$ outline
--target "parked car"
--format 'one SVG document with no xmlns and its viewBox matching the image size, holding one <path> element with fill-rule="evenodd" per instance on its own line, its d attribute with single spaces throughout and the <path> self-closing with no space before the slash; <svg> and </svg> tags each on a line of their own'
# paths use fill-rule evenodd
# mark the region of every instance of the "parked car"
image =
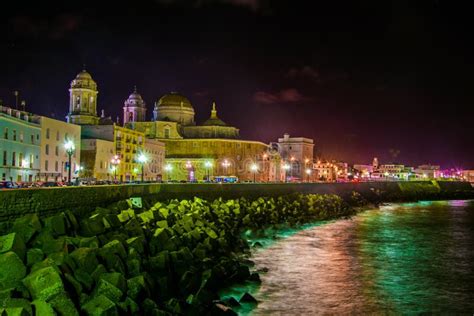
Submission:
<svg viewBox="0 0 474 316">
<path fill-rule="evenodd" d="M 51 181 L 47 181 L 42 184 L 42 187 L 58 187 L 63 186 L 61 182 Z"/>
<path fill-rule="evenodd" d="M 21 187 L 18 184 L 18 183 L 11 181 L 0 181 L 0 189 L 15 189 Z"/>
</svg>

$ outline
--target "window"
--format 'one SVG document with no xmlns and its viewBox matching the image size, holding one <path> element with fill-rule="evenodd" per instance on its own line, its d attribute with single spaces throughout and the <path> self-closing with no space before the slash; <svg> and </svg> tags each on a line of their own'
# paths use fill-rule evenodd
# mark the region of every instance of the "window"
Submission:
<svg viewBox="0 0 474 316">
<path fill-rule="evenodd" d="M 8 127 L 5 127 L 4 132 L 4 139 L 8 139 L 9 135 L 8 137 Z"/>
<path fill-rule="evenodd" d="M 24 138 L 23 132 L 21 130 L 20 132 L 20 136 L 19 134 L 20 138 L 20 142 L 23 142 Z"/>
<path fill-rule="evenodd" d="M 56 140 L 59 141 L 60 139 L 60 135 L 59 131 L 57 131 L 56 136 Z"/>
<path fill-rule="evenodd" d="M 6 179 L 6 173 L 2 173 L 2 180 L 5 181 Z"/>
<path fill-rule="evenodd" d="M 64 139 L 65 139 L 66 142 L 69 138 L 68 137 L 68 133 L 65 133 Z"/>
<path fill-rule="evenodd" d="M 48 171 L 48 160 L 45 160 L 45 171 Z"/>
<path fill-rule="evenodd" d="M 48 127 L 46 130 L 46 139 L 49 139 L 50 137 L 50 130 Z"/>
<path fill-rule="evenodd" d="M 164 131 L 164 138 L 170 138 L 170 130 L 169 128 L 165 128 Z"/>
<path fill-rule="evenodd" d="M 46 144 L 45 147 L 45 154 L 48 155 L 49 155 L 49 144 Z"/>
<path fill-rule="evenodd" d="M 55 155 L 58 156 L 59 154 L 59 148 L 56 144 L 55 149 Z"/>
<path fill-rule="evenodd" d="M 103 161 L 100 161 L 100 169 L 103 169 Z"/>
<path fill-rule="evenodd" d="M 7 151 L 5 151 L 7 150 L 3 151 L 3 166 L 6 166 L 7 164 Z"/>
<path fill-rule="evenodd" d="M 33 167 L 34 159 L 34 155 L 30 155 L 29 166 L 30 169 L 34 168 Z"/>
<path fill-rule="evenodd" d="M 19 153 L 19 165 L 20 167 L 24 167 L 23 164 L 23 154 L 21 153 Z"/>
<path fill-rule="evenodd" d="M 32 133 L 31 138 L 31 144 L 34 144 L 34 136 Z"/>
<path fill-rule="evenodd" d="M 40 136 L 38 133 L 36 136 L 36 140 L 39 140 Z"/>
<path fill-rule="evenodd" d="M 16 166 L 16 152 L 13 152 L 12 155 L 12 166 Z"/>
<path fill-rule="evenodd" d="M 55 161 L 55 171 L 58 172 L 58 167 L 59 169 L 58 162 L 58 161 Z"/>
<path fill-rule="evenodd" d="M 16 130 L 13 130 L 13 141 L 16 141 L 17 137 L 16 136 Z"/>
</svg>

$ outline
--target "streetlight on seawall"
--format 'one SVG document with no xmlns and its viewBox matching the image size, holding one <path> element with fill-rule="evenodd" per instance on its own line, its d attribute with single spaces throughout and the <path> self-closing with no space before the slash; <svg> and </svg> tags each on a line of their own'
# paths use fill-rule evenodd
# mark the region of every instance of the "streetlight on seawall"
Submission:
<svg viewBox="0 0 474 316">
<path fill-rule="evenodd" d="M 309 178 L 312 172 L 312 170 L 308 168 L 305 170 L 305 171 L 307 175 L 307 182 L 309 182 Z"/>
<path fill-rule="evenodd" d="M 72 158 L 71 158 L 75 151 L 75 146 L 73 141 L 69 140 L 68 139 L 64 145 L 66 152 L 68 156 L 68 185 L 71 181 L 71 163 Z"/>
<path fill-rule="evenodd" d="M 210 179 L 210 170 L 212 167 L 212 162 L 210 161 L 206 161 L 205 164 L 204 164 L 207 171 L 207 177 L 206 181 L 208 181 L 209 183 Z"/>
<path fill-rule="evenodd" d="M 141 153 L 138 158 L 138 160 L 141 165 L 141 182 L 144 182 L 144 166 L 148 159 L 147 158 L 145 154 Z"/>
<path fill-rule="evenodd" d="M 167 175 L 167 179 L 168 181 L 171 180 L 170 175 L 173 168 L 171 164 L 166 164 L 164 168 L 164 171 L 165 169 Z"/>
<path fill-rule="evenodd" d="M 255 163 L 254 162 L 251 166 L 251 170 L 253 173 L 253 182 L 256 183 L 256 174 L 258 170 L 258 165 Z"/>
<path fill-rule="evenodd" d="M 120 163 L 120 159 L 118 155 L 114 155 L 114 156 L 111 160 L 111 164 L 113 165 L 112 169 L 114 172 L 114 181 L 118 180 L 117 179 L 117 170 L 118 166 Z"/>
<path fill-rule="evenodd" d="M 287 175 L 288 169 L 289 171 L 291 167 L 290 166 L 288 163 L 284 163 L 283 168 L 285 171 L 285 182 L 289 181 L 288 180 L 288 176 Z"/>
<path fill-rule="evenodd" d="M 227 169 L 230 165 L 230 163 L 226 158 L 223 163 L 222 164 L 222 165 L 225 169 L 225 174 L 227 177 Z"/>
</svg>

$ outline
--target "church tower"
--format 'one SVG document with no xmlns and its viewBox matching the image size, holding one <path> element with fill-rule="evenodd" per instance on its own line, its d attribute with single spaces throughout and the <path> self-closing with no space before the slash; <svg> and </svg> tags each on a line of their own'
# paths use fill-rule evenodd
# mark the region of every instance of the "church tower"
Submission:
<svg viewBox="0 0 474 316">
<path fill-rule="evenodd" d="M 124 125 L 128 123 L 135 122 L 142 122 L 146 120 L 146 104 L 139 93 L 137 92 L 137 88 L 135 87 L 133 92 L 124 103 L 123 112 L 124 110 L 123 121 Z"/>
<path fill-rule="evenodd" d="M 69 91 L 70 93 L 70 97 L 69 112 L 66 118 L 68 123 L 83 125 L 97 125 L 99 121 L 99 117 L 97 115 L 97 94 L 98 94 L 96 82 L 92 79 L 91 75 L 85 70 L 82 70 L 71 83 Z"/>
</svg>

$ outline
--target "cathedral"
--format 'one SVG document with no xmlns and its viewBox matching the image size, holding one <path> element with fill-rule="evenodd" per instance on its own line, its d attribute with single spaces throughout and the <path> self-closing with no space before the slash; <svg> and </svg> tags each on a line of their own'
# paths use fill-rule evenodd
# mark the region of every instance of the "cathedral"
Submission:
<svg viewBox="0 0 474 316">
<path fill-rule="evenodd" d="M 220 176 L 224 177 L 233 176 L 242 181 L 250 181 L 254 179 L 258 181 L 280 181 L 282 177 L 280 158 L 278 152 L 272 149 L 266 144 L 258 141 L 244 140 L 240 139 L 238 128 L 228 125 L 218 117 L 216 103 L 213 102 L 209 118 L 199 125 L 194 120 L 195 113 L 194 108 L 189 99 L 179 93 L 173 92 L 164 95 L 155 103 L 152 120 L 146 121 L 146 105 L 142 98 L 135 90 L 125 102 L 123 107 L 124 119 L 124 125 L 129 128 L 143 133 L 147 139 L 157 139 L 165 143 L 166 149 L 166 179 L 186 181 L 202 180 L 212 176 Z"/>
<path fill-rule="evenodd" d="M 113 122 L 111 118 L 97 115 L 97 85 L 88 72 L 84 70 L 71 81 L 69 111 L 66 121 L 82 126 L 81 136 L 84 150 L 81 150 L 87 176 L 98 178 L 117 178 L 122 181 L 134 180 L 141 176 L 148 180 L 174 180 L 199 181 L 214 177 L 234 177 L 242 181 L 282 181 L 284 176 L 279 152 L 261 141 L 240 140 L 239 129 L 228 124 L 219 118 L 216 103 L 212 104 L 209 118 L 200 124 L 195 122 L 195 110 L 189 99 L 175 91 L 164 95 L 155 103 L 151 119 L 147 119 L 146 103 L 136 88 L 123 103 L 123 126 Z M 154 161 L 159 166 L 144 168 L 142 176 L 138 155 L 141 153 L 151 154 L 150 161 Z M 120 161 L 112 166 L 110 161 Z"/>
</svg>

